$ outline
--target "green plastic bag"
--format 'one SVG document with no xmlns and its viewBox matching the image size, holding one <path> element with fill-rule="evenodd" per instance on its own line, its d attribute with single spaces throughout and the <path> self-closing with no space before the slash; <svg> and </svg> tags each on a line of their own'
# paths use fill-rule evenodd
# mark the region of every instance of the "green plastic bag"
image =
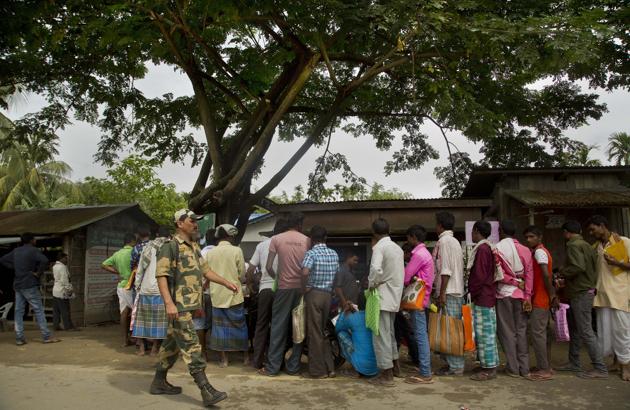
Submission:
<svg viewBox="0 0 630 410">
<path fill-rule="evenodd" d="M 372 331 L 374 335 L 379 336 L 380 305 L 380 297 L 378 291 L 375 289 L 369 289 L 365 291 L 366 302 L 365 315 L 365 321 L 366 327 Z"/>
</svg>

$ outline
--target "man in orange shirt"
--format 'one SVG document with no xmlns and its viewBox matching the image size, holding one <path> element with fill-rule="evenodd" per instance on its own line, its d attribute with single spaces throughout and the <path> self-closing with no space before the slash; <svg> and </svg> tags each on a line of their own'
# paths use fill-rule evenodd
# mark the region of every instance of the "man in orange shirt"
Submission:
<svg viewBox="0 0 630 410">
<path fill-rule="evenodd" d="M 548 380 L 552 378 L 552 374 L 549 356 L 551 341 L 547 334 L 550 318 L 550 308 L 559 306 L 552 283 L 552 256 L 542 243 L 542 232 L 537 226 L 529 226 L 523 231 L 528 245 L 532 251 L 534 261 L 533 266 L 534 273 L 532 299 L 532 310 L 529 321 L 532 344 L 535 354 L 538 368 L 530 373 L 530 380 Z"/>
</svg>

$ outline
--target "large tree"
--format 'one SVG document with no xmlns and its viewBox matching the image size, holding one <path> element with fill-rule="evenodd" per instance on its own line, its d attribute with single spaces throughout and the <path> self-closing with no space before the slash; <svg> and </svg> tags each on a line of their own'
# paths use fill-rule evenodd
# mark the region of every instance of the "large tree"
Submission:
<svg viewBox="0 0 630 410">
<path fill-rule="evenodd" d="M 189 200 L 195 211 L 217 211 L 219 221 L 232 220 L 239 214 L 240 225 L 246 224 L 248 213 L 270 193 L 311 147 L 326 144 L 339 127 L 356 136 L 369 134 L 380 149 L 391 149 L 394 138 L 402 138 L 402 146 L 384 166 L 387 173 L 417 168 L 438 155 L 420 129 L 427 120 L 446 130 L 460 130 L 470 141 L 492 142 L 496 136 L 518 141 L 525 130 L 539 144 L 548 144 L 556 154 L 562 154 L 565 144 L 560 131 L 599 117 L 606 107 L 597 103 L 595 95 L 583 94 L 570 81 L 584 79 L 594 86 L 610 89 L 628 86 L 628 35 L 624 19 L 624 1 L 514 1 L 464 0 L 318 1 L 276 0 L 243 1 L 129 0 L 84 1 L 8 0 L 0 4 L 0 85 L 44 94 L 50 105 L 26 120 L 45 135 L 68 124 L 69 116 L 98 125 L 103 132 L 96 159 L 110 165 L 122 149 L 130 148 L 159 160 L 185 161 L 191 155 L 193 164 L 202 164 Z M 136 80 L 144 77 L 149 63 L 173 66 L 191 84 L 192 96 L 147 97 L 138 89 Z M 296 152 L 287 153 L 286 162 L 273 177 L 255 184 L 260 187 L 252 192 L 252 180 L 258 176 L 273 138 L 304 141 Z M 197 142 L 188 129 L 201 129 L 204 143 Z M 343 168 L 344 158 L 340 152 L 336 162 Z M 544 86 L 531 86 L 544 78 Z"/>
</svg>

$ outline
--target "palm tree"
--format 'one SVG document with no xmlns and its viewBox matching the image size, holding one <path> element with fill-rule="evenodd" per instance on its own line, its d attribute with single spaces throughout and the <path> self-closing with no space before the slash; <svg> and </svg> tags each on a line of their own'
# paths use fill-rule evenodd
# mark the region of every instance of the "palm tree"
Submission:
<svg viewBox="0 0 630 410">
<path fill-rule="evenodd" d="M 600 147 L 597 145 L 586 145 L 578 150 L 575 154 L 575 158 L 576 164 L 574 165 L 590 167 L 601 166 L 601 161 L 597 159 L 589 159 L 590 153 L 593 149 L 597 149 Z"/>
<path fill-rule="evenodd" d="M 28 137 L 26 145 L 10 141 L 8 146 L 0 155 L 0 211 L 20 209 L 57 207 L 79 202 L 82 197 L 80 188 L 69 179 L 72 170 L 68 164 L 62 161 L 54 160 L 54 155 L 58 154 L 55 141 L 41 141 L 34 137 Z"/>
<path fill-rule="evenodd" d="M 630 165 L 630 134 L 623 132 L 617 132 L 612 134 L 609 138 L 608 151 L 607 149 L 608 156 L 608 160 L 610 161 L 614 160 L 616 165 L 623 165 L 627 166 Z"/>
<path fill-rule="evenodd" d="M 602 165 L 600 160 L 596 159 L 588 159 L 592 150 L 599 148 L 599 145 L 589 145 L 579 142 L 574 142 L 572 148 L 569 152 L 565 152 L 559 160 L 559 164 L 563 166 L 575 166 L 594 167 Z"/>
<path fill-rule="evenodd" d="M 10 119 L 1 113 L 0 114 L 0 140 L 4 139 L 5 138 L 9 135 L 12 128 L 13 128 L 13 124 Z"/>
</svg>

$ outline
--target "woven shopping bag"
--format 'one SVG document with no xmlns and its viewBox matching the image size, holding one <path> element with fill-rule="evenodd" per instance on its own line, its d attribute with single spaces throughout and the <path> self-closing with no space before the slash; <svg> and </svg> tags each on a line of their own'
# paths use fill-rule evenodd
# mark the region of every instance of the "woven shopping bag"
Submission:
<svg viewBox="0 0 630 410">
<path fill-rule="evenodd" d="M 292 335 L 293 342 L 297 344 L 303 342 L 305 338 L 305 318 L 304 297 L 301 297 L 299 303 L 292 311 L 292 326 L 293 330 Z"/>
<path fill-rule="evenodd" d="M 464 356 L 464 346 L 465 342 L 463 321 L 447 314 L 448 313 L 440 311 L 437 313 L 429 312 L 429 337 L 430 347 L 432 351 L 449 355 L 460 356 Z"/>
<path fill-rule="evenodd" d="M 380 305 L 380 297 L 376 289 L 369 289 L 365 291 L 366 302 L 365 315 L 365 321 L 366 327 L 372 331 L 374 335 L 379 336 Z"/>
</svg>

